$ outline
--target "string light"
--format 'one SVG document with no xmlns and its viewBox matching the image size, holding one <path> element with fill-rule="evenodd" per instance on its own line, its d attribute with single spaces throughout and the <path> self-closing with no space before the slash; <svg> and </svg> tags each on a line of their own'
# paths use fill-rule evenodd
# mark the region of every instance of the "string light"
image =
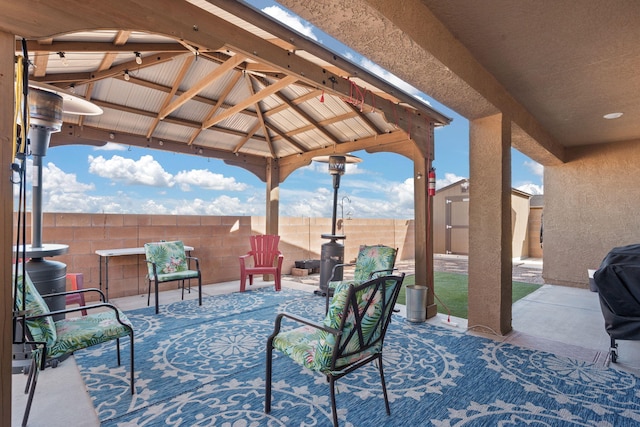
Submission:
<svg viewBox="0 0 640 427">
<path fill-rule="evenodd" d="M 124 79 L 125 81 L 129 81 L 130 80 L 130 76 L 128 70 L 125 70 L 124 73 Z"/>
<path fill-rule="evenodd" d="M 142 63 L 142 58 L 140 52 L 134 52 L 135 56 L 135 62 L 139 65 L 143 64 Z"/>
<path fill-rule="evenodd" d="M 58 52 L 58 54 L 63 65 L 64 66 L 68 66 L 69 64 L 66 57 L 64 52 Z"/>
</svg>

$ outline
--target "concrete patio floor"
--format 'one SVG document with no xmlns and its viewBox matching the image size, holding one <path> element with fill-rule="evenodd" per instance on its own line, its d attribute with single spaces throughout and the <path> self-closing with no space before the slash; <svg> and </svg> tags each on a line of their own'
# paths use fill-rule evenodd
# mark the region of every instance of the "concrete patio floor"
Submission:
<svg viewBox="0 0 640 427">
<path fill-rule="evenodd" d="M 539 289 L 513 304 L 513 331 L 505 337 L 499 337 L 477 327 L 466 332 L 525 347 L 541 350 L 605 366 L 609 364 L 609 338 L 604 329 L 604 323 L 597 294 L 588 290 L 549 285 L 544 285 Z M 100 425 L 72 355 L 55 369 L 48 368 L 40 374 L 28 425 L 32 427 L 69 427 L 94 427 Z M 623 369 L 640 376 L 640 341 L 619 341 L 618 363 L 609 365 L 617 369 Z M 20 426 L 26 403 L 25 386 L 27 375 L 13 374 L 12 379 L 12 426 Z M 538 260 L 514 262 L 514 281 L 529 277 L 531 283 L 541 280 L 539 272 L 542 264 Z M 317 288 L 317 275 L 302 277 L 283 276 L 283 286 L 311 292 Z M 203 286 L 203 297 L 235 292 L 240 288 L 238 280 Z M 440 257 L 435 268 L 464 273 L 466 257 Z M 128 310 L 146 306 L 146 294 L 111 300 L 122 309 Z M 160 293 L 160 303 L 164 304 L 180 300 L 180 293 L 177 289 Z M 467 319 L 451 318 L 457 330 L 467 330 Z M 401 272 L 412 273 L 412 264 L 399 262 L 397 266 Z M 446 316 L 440 315 L 427 321 L 441 326 L 446 323 Z M 272 287 L 274 282 L 263 282 L 257 279 L 253 287 Z M 187 298 L 197 298 L 197 292 L 192 292 Z M 400 306 L 400 314 L 404 316 L 404 306 Z M 524 275 L 517 279 L 517 274 Z"/>
</svg>

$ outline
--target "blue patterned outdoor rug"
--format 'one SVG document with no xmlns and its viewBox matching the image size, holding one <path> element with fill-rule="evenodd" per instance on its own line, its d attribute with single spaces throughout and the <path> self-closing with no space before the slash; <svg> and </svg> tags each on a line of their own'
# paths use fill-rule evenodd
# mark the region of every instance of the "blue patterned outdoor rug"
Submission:
<svg viewBox="0 0 640 427">
<path fill-rule="evenodd" d="M 114 344 L 110 343 L 77 352 L 76 360 L 103 426 L 332 426 L 328 384 L 323 376 L 306 371 L 278 353 L 273 366 L 273 399 L 271 415 L 264 414 L 265 359 L 266 338 L 272 333 L 276 313 L 285 311 L 313 319 L 323 319 L 324 300 L 305 292 L 287 289 L 277 292 L 266 288 L 248 292 L 206 298 L 200 308 L 195 301 L 186 301 L 163 306 L 159 315 L 154 315 L 153 307 L 127 312 L 135 327 L 136 395 L 130 396 L 129 389 L 127 351 L 123 351 L 122 367 L 117 367 Z M 337 403 L 340 425 L 361 427 L 376 426 L 637 426 L 640 422 L 640 379 L 632 374 L 550 354 L 500 343 L 429 324 L 413 324 L 396 315 L 385 340 L 384 365 L 391 407 L 391 416 L 386 415 L 377 369 L 373 365 L 358 370 L 338 381 Z"/>
</svg>

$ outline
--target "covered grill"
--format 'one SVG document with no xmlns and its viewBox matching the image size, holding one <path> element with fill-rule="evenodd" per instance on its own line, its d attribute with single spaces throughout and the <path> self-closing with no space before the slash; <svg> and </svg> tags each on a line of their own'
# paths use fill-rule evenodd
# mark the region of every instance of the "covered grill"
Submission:
<svg viewBox="0 0 640 427">
<path fill-rule="evenodd" d="M 616 339 L 627 340 L 640 340 L 640 243 L 612 249 L 603 260 L 599 268 L 594 274 L 594 279 L 599 295 L 600 303 L 605 322 L 605 329 L 611 339 L 610 353 L 612 362 L 617 362 L 617 348 Z"/>
</svg>

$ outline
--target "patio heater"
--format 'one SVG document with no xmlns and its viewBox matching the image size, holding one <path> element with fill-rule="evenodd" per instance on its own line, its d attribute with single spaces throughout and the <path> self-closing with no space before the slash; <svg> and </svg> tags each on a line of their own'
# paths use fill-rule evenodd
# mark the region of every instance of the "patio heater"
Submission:
<svg viewBox="0 0 640 427">
<path fill-rule="evenodd" d="M 29 125 L 28 136 L 30 152 L 33 156 L 32 195 L 31 228 L 31 245 L 26 245 L 23 253 L 22 248 L 17 248 L 18 257 L 26 256 L 29 260 L 26 264 L 27 272 L 41 295 L 66 291 L 66 267 L 64 263 L 45 259 L 45 257 L 51 257 L 67 253 L 68 245 L 43 243 L 42 230 L 43 210 L 42 212 L 43 159 L 49 146 L 51 134 L 60 131 L 63 121 L 62 117 L 63 113 L 81 115 L 97 115 L 102 113 L 102 109 L 90 102 L 71 94 L 65 92 L 56 87 L 37 83 L 30 83 L 28 96 L 29 114 Z M 65 297 L 57 297 L 47 300 L 50 310 L 60 310 L 65 308 Z M 56 321 L 65 315 L 55 317 Z"/>
<path fill-rule="evenodd" d="M 65 254 L 68 250 L 68 245 L 60 244 L 44 244 L 42 236 L 42 222 L 43 218 L 42 203 L 42 159 L 46 154 L 49 145 L 51 134 L 61 130 L 63 113 L 81 115 L 95 115 L 102 114 L 102 109 L 86 100 L 65 92 L 56 87 L 40 83 L 30 82 L 28 96 L 29 118 L 28 141 L 29 150 L 33 157 L 32 194 L 31 229 L 31 244 L 14 248 L 17 258 L 27 257 L 26 269 L 35 287 L 42 295 L 66 291 L 66 264 L 58 261 L 49 260 L 44 258 Z M 46 303 L 52 311 L 63 310 L 66 305 L 65 296 L 46 299 Z M 64 314 L 53 316 L 54 320 L 64 319 Z M 16 349 L 14 344 L 14 354 Z"/>
<path fill-rule="evenodd" d="M 49 144 L 51 133 L 60 131 L 62 123 L 62 97 L 54 93 L 34 88 L 30 88 L 28 96 L 29 110 L 29 125 L 28 136 L 30 152 L 33 156 L 32 195 L 31 228 L 31 245 L 27 245 L 24 249 L 18 247 L 18 257 L 27 256 L 26 268 L 35 286 L 41 294 L 64 292 L 66 287 L 66 265 L 61 262 L 48 260 L 44 258 L 67 253 L 68 245 L 52 244 L 42 244 L 42 159 L 46 154 Z M 51 310 L 61 310 L 65 308 L 65 297 L 55 297 L 46 302 Z M 54 320 L 62 319 L 65 315 L 56 315 Z"/>
<path fill-rule="evenodd" d="M 333 178 L 333 187 L 334 191 L 332 217 L 332 227 L 331 234 L 322 234 L 321 237 L 330 241 L 321 246 L 320 280 L 319 289 L 313 292 L 317 295 L 324 296 L 329 292 L 328 282 L 331 277 L 332 271 L 335 265 L 344 263 L 344 246 L 338 240 L 345 240 L 346 236 L 336 234 L 338 195 L 341 176 L 345 173 L 346 163 L 357 163 L 362 160 L 356 156 L 348 155 L 332 155 L 316 157 L 312 160 L 324 163 L 328 163 L 328 169 L 329 173 Z M 334 277 L 334 280 L 342 280 L 343 274 L 341 269 Z"/>
</svg>

